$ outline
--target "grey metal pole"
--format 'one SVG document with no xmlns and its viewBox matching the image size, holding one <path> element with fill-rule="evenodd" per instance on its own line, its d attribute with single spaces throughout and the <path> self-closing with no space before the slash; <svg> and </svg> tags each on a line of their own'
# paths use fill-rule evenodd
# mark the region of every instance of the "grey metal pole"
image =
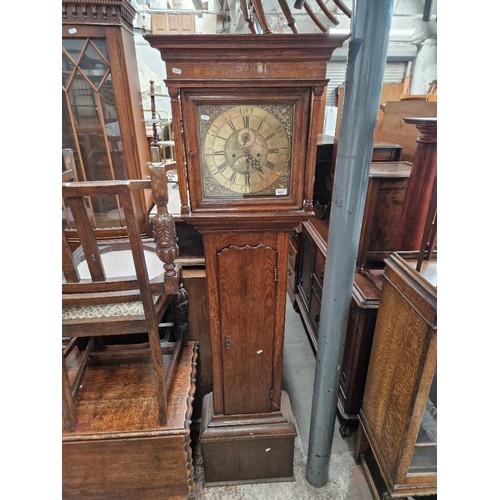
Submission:
<svg viewBox="0 0 500 500">
<path fill-rule="evenodd" d="M 306 476 L 311 486 L 322 487 L 327 483 L 344 346 L 357 255 L 373 145 L 373 139 L 383 81 L 393 9 L 393 0 L 356 0 L 354 4 L 348 58 L 344 100 L 332 199 L 328 241 L 314 384 Z"/>
</svg>

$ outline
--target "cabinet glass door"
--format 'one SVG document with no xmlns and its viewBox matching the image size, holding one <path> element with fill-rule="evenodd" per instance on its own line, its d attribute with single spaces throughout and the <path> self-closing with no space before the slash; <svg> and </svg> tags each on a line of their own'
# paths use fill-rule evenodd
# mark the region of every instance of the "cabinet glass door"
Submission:
<svg viewBox="0 0 500 500">
<path fill-rule="evenodd" d="M 105 38 L 72 38 L 63 40 L 62 57 L 62 86 L 63 90 L 62 103 L 62 147 L 72 149 L 74 153 L 75 163 L 78 180 L 84 181 L 120 179 L 128 178 L 124 157 L 111 71 Z M 90 208 L 93 214 L 96 227 L 114 227 L 118 225 L 120 216 L 117 200 L 112 197 L 102 197 L 95 200 Z"/>
<path fill-rule="evenodd" d="M 408 472 L 410 474 L 433 473 L 437 473 L 437 395 L 436 384 L 437 378 L 437 372 L 434 376 L 429 395 L 423 415 L 412 458 Z"/>
</svg>

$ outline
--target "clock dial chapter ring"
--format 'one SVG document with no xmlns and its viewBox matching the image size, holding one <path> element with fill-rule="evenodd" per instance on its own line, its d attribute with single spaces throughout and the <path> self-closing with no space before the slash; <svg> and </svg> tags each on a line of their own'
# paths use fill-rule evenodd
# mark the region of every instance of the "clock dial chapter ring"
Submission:
<svg viewBox="0 0 500 500">
<path fill-rule="evenodd" d="M 279 120 L 270 112 L 258 106 L 235 106 L 218 115 L 209 126 L 204 143 L 204 152 L 206 167 L 212 178 L 227 191 L 240 195 L 251 194 L 256 194 L 272 186 L 288 165 L 290 153 L 290 142 L 285 129 Z"/>
</svg>

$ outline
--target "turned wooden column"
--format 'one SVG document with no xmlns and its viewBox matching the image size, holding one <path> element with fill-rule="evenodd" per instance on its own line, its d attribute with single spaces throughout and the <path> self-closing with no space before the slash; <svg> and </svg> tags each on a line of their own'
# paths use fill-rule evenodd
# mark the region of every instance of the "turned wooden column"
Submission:
<svg viewBox="0 0 500 500">
<path fill-rule="evenodd" d="M 412 118 L 403 119 L 406 123 L 415 125 L 422 134 L 416 139 L 417 145 L 413 160 L 413 164 L 399 224 L 396 248 L 400 251 L 408 251 L 419 250 L 423 234 L 428 207 L 431 199 L 433 186 L 437 173 L 437 118 Z"/>
</svg>

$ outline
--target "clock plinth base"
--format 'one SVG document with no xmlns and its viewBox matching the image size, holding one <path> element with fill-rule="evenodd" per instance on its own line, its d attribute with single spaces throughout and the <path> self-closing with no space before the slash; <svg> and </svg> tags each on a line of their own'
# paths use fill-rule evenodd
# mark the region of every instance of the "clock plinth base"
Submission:
<svg viewBox="0 0 500 500">
<path fill-rule="evenodd" d="M 227 416 L 213 414 L 213 392 L 204 396 L 200 439 L 204 463 L 206 486 L 249 483 L 289 481 L 294 481 L 293 467 L 294 449 L 294 440 L 297 435 L 295 422 L 287 393 L 281 391 L 281 410 L 277 412 Z"/>
</svg>

